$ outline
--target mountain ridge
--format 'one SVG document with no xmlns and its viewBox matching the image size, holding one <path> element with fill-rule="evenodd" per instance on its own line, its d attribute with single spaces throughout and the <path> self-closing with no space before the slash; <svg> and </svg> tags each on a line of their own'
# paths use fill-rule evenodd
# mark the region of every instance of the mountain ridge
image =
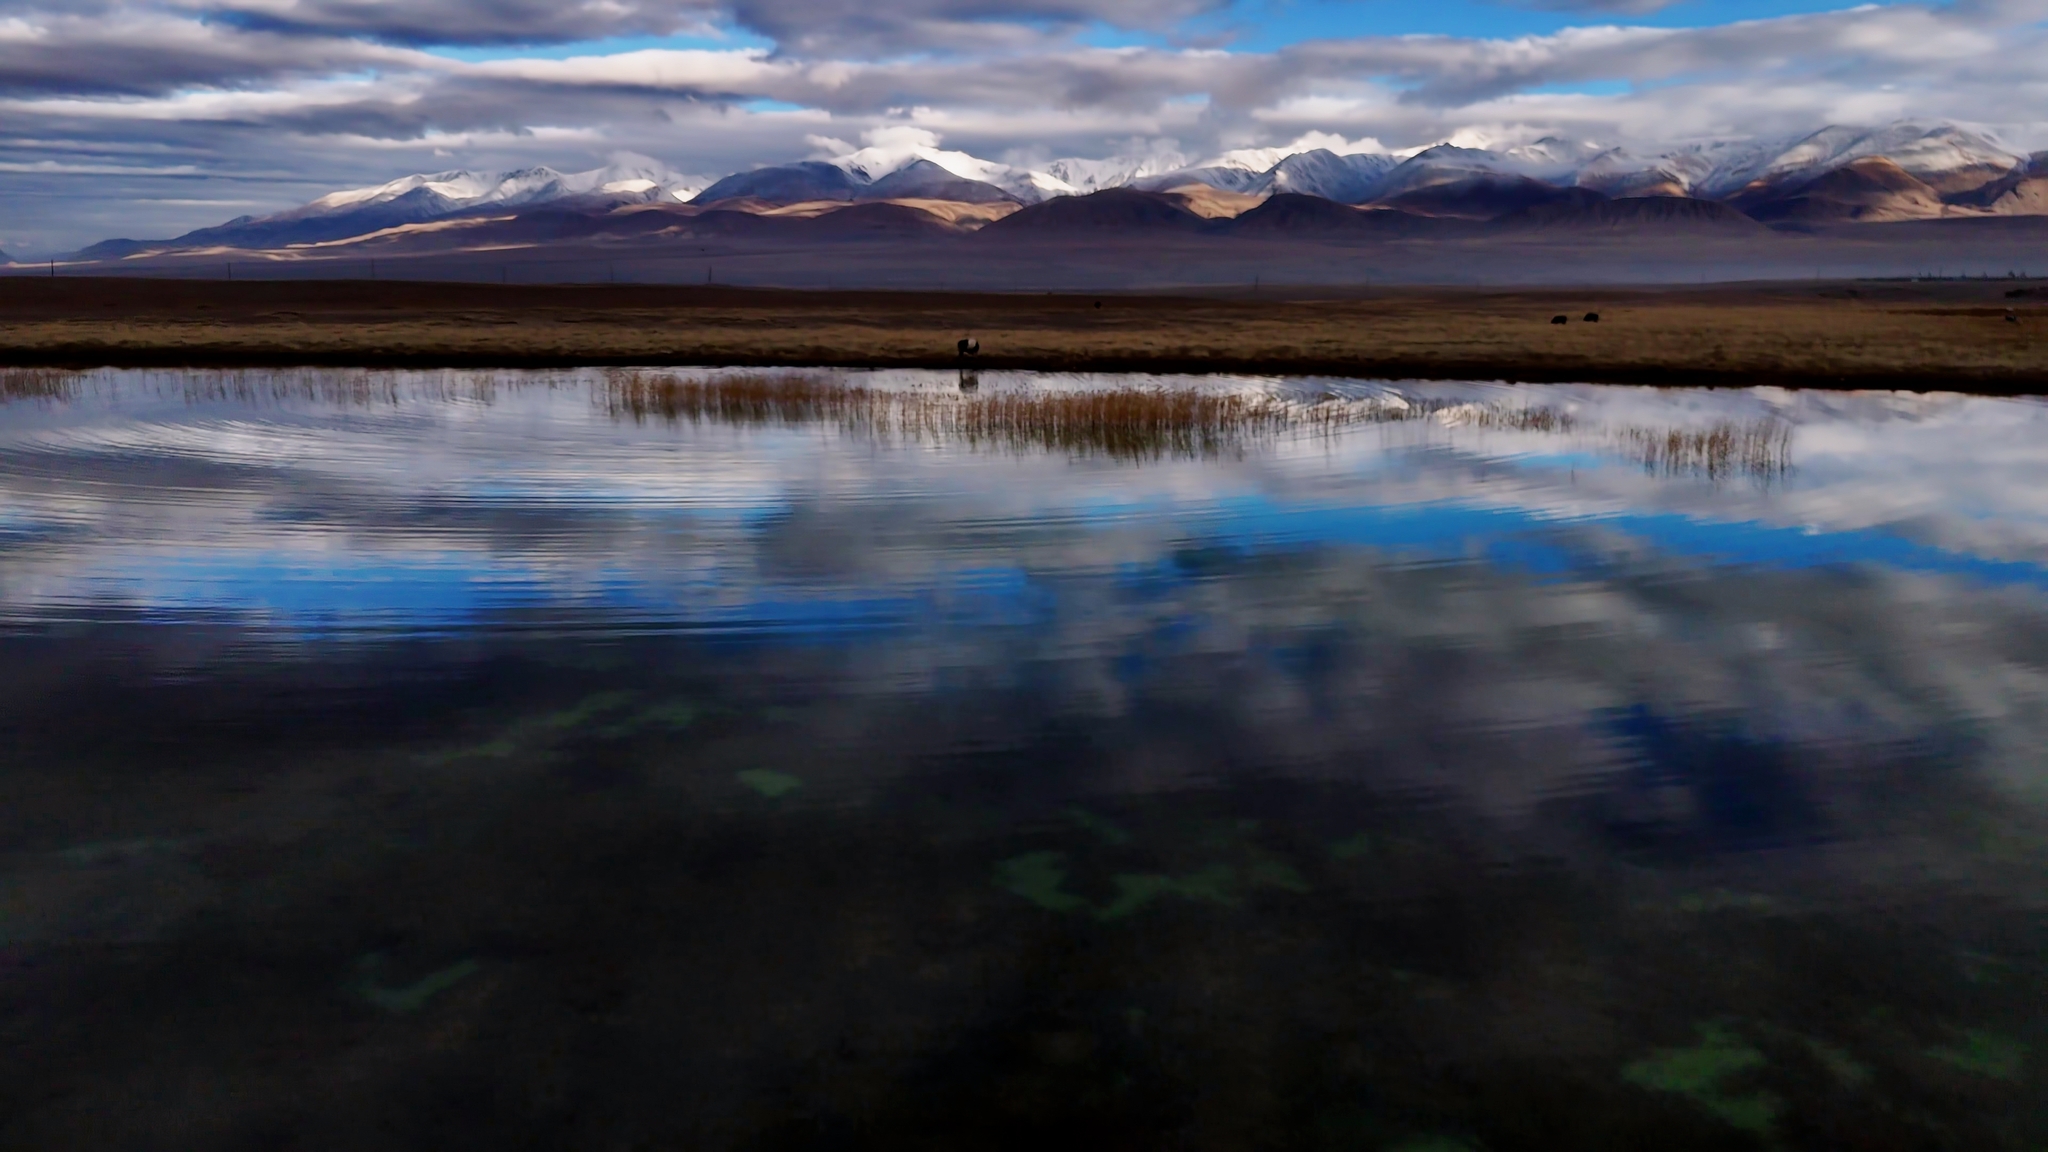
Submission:
<svg viewBox="0 0 2048 1152">
<path fill-rule="evenodd" d="M 1737 226 L 1724 212 L 1598 208 L 1600 203 L 1659 198 L 1718 204 L 1757 222 L 1787 224 L 1884 222 L 1981 215 L 2048 215 L 2048 152 L 2025 156 L 1955 124 L 1902 121 L 1876 127 L 1831 125 L 1798 137 L 1704 142 L 1648 153 L 1554 136 L 1498 148 L 1446 142 L 1405 150 L 1340 152 L 1324 147 L 1239 150 L 1191 165 L 1178 152 L 1102 160 L 1062 159 L 1027 168 L 939 148 L 936 135 L 916 129 L 885 129 L 860 148 L 824 140 L 832 155 L 703 180 L 679 175 L 657 161 L 633 156 L 603 169 L 567 174 L 543 166 L 490 174 L 461 170 L 406 176 L 377 185 L 331 192 L 301 207 L 263 217 L 246 216 L 161 241 L 107 240 L 72 254 L 72 260 L 122 260 L 161 252 L 303 248 L 451 222 L 539 211 L 593 217 L 649 206 L 690 214 L 716 208 L 759 213 L 799 204 L 929 203 L 1019 205 L 1001 235 L 1037 228 L 1151 228 L 1184 225 L 1158 202 L 1116 196 L 1078 210 L 1033 208 L 1116 190 L 1155 195 L 1198 186 L 1216 191 L 1198 214 L 1211 216 L 1281 196 L 1304 196 L 1420 217 L 1520 221 L 1543 227 Z M 1248 231 L 1275 227 L 1283 214 L 1309 229 L 1350 228 L 1349 218 L 1295 206 L 1248 224 Z M 944 228 L 971 229 L 993 213 L 934 215 Z M 915 218 L 883 211 L 854 218 L 909 225 Z"/>
</svg>

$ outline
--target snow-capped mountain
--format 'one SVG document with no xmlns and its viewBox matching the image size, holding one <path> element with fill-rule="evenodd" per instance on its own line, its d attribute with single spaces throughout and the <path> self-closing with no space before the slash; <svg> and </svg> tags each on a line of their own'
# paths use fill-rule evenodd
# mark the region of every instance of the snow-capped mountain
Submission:
<svg viewBox="0 0 2048 1152">
<path fill-rule="evenodd" d="M 920 132 L 906 140 L 887 139 L 829 160 L 862 183 L 875 184 L 914 164 L 925 163 L 961 179 L 991 185 L 1025 203 L 1035 203 L 1049 196 L 1073 194 L 1079 190 L 1051 173 L 1015 167 L 978 158 L 964 152 L 938 149 L 936 136 Z"/>
<path fill-rule="evenodd" d="M 583 197 L 600 197 L 622 201 L 689 200 L 701 190 L 705 182 L 672 172 L 652 161 L 622 163 L 582 173 L 564 174 L 543 166 L 495 174 L 458 171 L 404 177 L 378 186 L 333 192 L 283 216 L 307 220 L 415 198 L 443 213 L 497 205 L 512 207 Z"/>
<path fill-rule="evenodd" d="M 1149 190 L 1165 190 L 1190 184 L 1203 184 L 1230 192 L 1261 196 L 1279 192 L 1304 193 L 1348 203 L 1362 202 L 1371 195 L 1381 177 L 1399 163 L 1398 158 L 1384 153 L 1338 154 L 1324 147 L 1303 151 L 1280 149 L 1247 149 L 1228 152 L 1204 163 L 1170 170 L 1131 181 L 1134 186 Z"/>
<path fill-rule="evenodd" d="M 1141 157 L 1122 156 L 1103 159 L 1066 158 L 1055 160 L 1043 166 L 1042 170 L 1068 184 L 1083 195 L 1103 189 L 1135 185 L 1150 178 L 1187 168 L 1188 162 L 1186 155 L 1173 151 L 1165 151 Z"/>
<path fill-rule="evenodd" d="M 1257 195 L 1270 191 L 1272 169 L 1294 153 L 1280 148 L 1235 149 L 1198 164 L 1177 168 L 1132 181 L 1133 186 L 1146 190 L 1164 190 L 1191 184 L 1200 184 L 1235 193 Z"/>
<path fill-rule="evenodd" d="M 1372 197 L 1386 176 L 1400 162 L 1392 155 L 1372 153 L 1337 154 L 1325 148 L 1290 155 L 1280 160 L 1269 170 L 1266 191 L 1308 194 L 1348 204 L 1364 202 Z"/>
<path fill-rule="evenodd" d="M 1097 160 L 1065 158 L 1035 168 L 1006 164 L 939 147 L 935 133 L 901 125 L 871 131 L 859 146 L 817 137 L 814 159 L 756 169 L 711 182 L 681 176 L 659 162 L 638 157 L 601 169 L 568 175 L 542 167 L 492 174 L 458 171 L 408 176 L 378 185 L 330 193 L 298 209 L 263 218 L 243 218 L 166 242 L 109 241 L 78 255 L 115 259 L 142 251 L 215 247 L 270 248 L 354 239 L 453 217 L 540 211 L 602 215 L 629 206 L 668 204 L 685 215 L 722 206 L 745 211 L 817 201 L 916 200 L 1029 205 L 1121 187 L 1157 193 L 1195 184 L 1260 198 L 1285 192 L 1427 216 L 1491 220 L 1541 207 L 1555 215 L 1614 198 L 1670 197 L 1721 202 L 1757 220 L 1794 224 L 1921 219 L 1944 216 L 2048 214 L 2048 171 L 1990 138 L 1955 125 L 1901 122 L 1879 127 L 1831 126 L 1794 138 L 1700 141 L 1655 151 L 1553 137 L 1513 144 L 1470 133 L 1416 149 L 1343 152 L 1307 147 L 1235 150 L 1192 165 L 1172 151 Z"/>
<path fill-rule="evenodd" d="M 1780 186 L 1812 179 L 1864 157 L 1885 156 L 1922 181 L 1942 182 L 1977 171 L 2002 174 L 2024 158 L 1981 136 L 1955 126 L 1901 122 L 1876 129 L 1832 125 L 1804 137 L 1779 144 L 1760 142 L 1730 147 L 1703 179 L 1690 189 L 1694 195 L 1721 199 L 1757 183 Z"/>
<path fill-rule="evenodd" d="M 1050 172 L 1016 167 L 937 147 L 938 137 L 918 129 L 896 128 L 871 133 L 868 145 L 856 150 L 829 140 L 821 143 L 843 149 L 828 158 L 762 168 L 732 175 L 709 186 L 694 198 L 703 203 L 750 198 L 786 204 L 806 200 L 857 200 L 911 198 L 982 200 L 992 198 L 975 187 L 993 189 L 1001 197 L 1028 204 L 1053 196 L 1077 194 L 1080 190 Z"/>
<path fill-rule="evenodd" d="M 550 205 L 587 209 L 660 201 L 681 202 L 692 198 L 705 182 L 672 172 L 656 162 L 636 160 L 582 173 L 564 174 L 543 166 L 495 174 L 456 171 L 408 176 L 379 185 L 329 193 L 299 208 L 265 217 L 246 216 L 165 241 L 113 240 L 93 246 L 76 255 L 85 258 L 119 258 L 155 248 L 271 248 L 326 242 L 478 212 L 526 209 Z"/>
</svg>

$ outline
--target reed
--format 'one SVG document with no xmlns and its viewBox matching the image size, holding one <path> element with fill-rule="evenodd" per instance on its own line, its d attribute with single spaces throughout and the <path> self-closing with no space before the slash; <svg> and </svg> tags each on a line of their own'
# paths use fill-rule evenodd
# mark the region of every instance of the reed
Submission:
<svg viewBox="0 0 2048 1152">
<path fill-rule="evenodd" d="M 1331 391 L 1300 397 L 1222 392 L 1183 386 L 1121 387 L 1075 392 L 1002 391 L 960 394 L 873 389 L 820 376 L 749 374 L 697 378 L 644 372 L 611 373 L 599 396 L 613 417 L 794 427 L 828 422 L 848 432 L 919 442 L 952 442 L 977 450 L 1054 451 L 1131 460 L 1222 455 L 1289 433 L 1332 433 L 1353 425 L 1427 422 L 1445 427 L 1579 435 L 1599 450 L 1632 459 L 1653 475 L 1705 477 L 1716 482 L 1739 475 L 1767 483 L 1779 481 L 1791 470 L 1792 426 L 1776 419 L 1719 423 L 1706 428 L 1582 427 L 1577 416 L 1567 410 L 1514 403 L 1387 395 L 1350 397 Z"/>
<path fill-rule="evenodd" d="M 833 425 L 845 432 L 911 442 L 954 443 L 979 451 L 1054 452 L 1132 460 L 1236 454 L 1257 443 L 1295 434 L 1333 434 L 1352 425 L 1409 423 L 1545 434 L 1581 434 L 1604 452 L 1619 453 L 1654 475 L 1695 475 L 1717 481 L 1739 475 L 1770 484 L 1790 472 L 1793 428 L 1778 419 L 1720 423 L 1700 429 L 1635 426 L 1583 428 L 1571 411 L 1524 404 L 1378 394 L 1361 398 L 1330 391 L 1295 396 L 1177 386 L 1126 386 L 1078 391 L 998 390 L 965 393 L 876 389 L 823 375 L 752 373 L 699 376 L 616 370 L 594 392 L 599 405 L 615 419 L 712 422 L 749 426 Z M 409 398 L 491 404 L 501 383 L 493 373 L 257 369 L 225 372 L 172 372 L 152 381 L 158 392 L 194 402 L 317 403 L 358 407 L 396 405 Z M 0 369 L 0 400 L 74 401 L 93 374 L 51 369 Z M 538 380 L 547 387 L 582 387 L 576 376 Z"/>
<path fill-rule="evenodd" d="M 1106 389 L 1081 392 L 1004 392 L 953 394 L 880 390 L 813 377 L 741 375 L 699 379 L 641 373 L 617 373 L 608 378 L 602 396 L 605 408 L 617 418 L 791 426 L 830 422 L 844 430 L 915 442 L 953 442 L 976 450 L 1053 451 L 1127 459 L 1210 455 L 1239 450 L 1253 438 L 1329 421 L 1329 415 L 1275 398 L 1171 387 Z"/>
<path fill-rule="evenodd" d="M 1662 429 L 1631 427 L 1616 430 L 1616 438 L 1625 451 L 1652 475 L 1698 475 L 1717 481 L 1738 475 L 1766 483 L 1782 479 L 1791 467 L 1792 426 L 1780 420 L 1766 418 L 1744 422 L 1721 422 L 1704 429 Z"/>
<path fill-rule="evenodd" d="M 438 371 L 407 373 L 368 369 L 243 369 L 176 373 L 156 382 L 159 394 L 181 396 L 188 403 L 231 402 L 249 405 L 286 404 L 316 404 L 353 408 L 394 407 L 406 401 L 494 403 L 501 381 L 494 372 Z M 520 386 L 559 386 L 559 380 L 533 373 Z"/>
<path fill-rule="evenodd" d="M 1352 398 L 1328 391 L 1303 398 L 1223 392 L 1183 386 L 1123 387 L 1076 392 L 1007 391 L 959 394 L 881 390 L 805 375 L 740 375 L 700 378 L 638 372 L 611 373 L 603 393 L 603 405 L 614 417 L 793 426 L 828 421 L 853 429 L 921 438 L 955 439 L 976 447 L 1097 451 L 1115 454 L 1200 453 L 1243 445 L 1249 438 L 1295 431 L 1446 417 L 1444 423 L 1557 432 L 1573 427 L 1572 415 L 1548 409 L 1384 397 Z"/>
<path fill-rule="evenodd" d="M 79 375 L 73 372 L 55 369 L 30 368 L 0 370 L 0 400 L 38 400 L 42 401 L 69 400 L 75 396 L 79 386 Z"/>
<path fill-rule="evenodd" d="M 733 375 L 708 378 L 689 378 L 640 372 L 615 372 L 608 375 L 601 399 L 611 416 L 643 422 L 650 418 L 698 423 L 706 420 L 733 424 L 794 426 L 828 420 L 843 422 L 866 414 L 884 400 L 886 393 L 808 375 Z"/>
</svg>

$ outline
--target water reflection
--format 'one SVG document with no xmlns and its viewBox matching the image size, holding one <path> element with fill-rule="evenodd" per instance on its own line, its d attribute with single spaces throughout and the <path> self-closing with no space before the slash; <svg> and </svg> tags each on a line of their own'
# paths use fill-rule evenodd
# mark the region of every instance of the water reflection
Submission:
<svg viewBox="0 0 2048 1152">
<path fill-rule="evenodd" d="M 443 1144 L 676 1147 L 902 1143 L 1023 1147 L 1065 1137 L 1237 1147 L 2036 1146 L 2042 1141 L 2048 621 L 2043 405 L 1956 397 L 1279 381 L 1116 380 L 941 374 L 8 374 L 0 422 L 1 989 L 18 1065 L 0 1132 L 21 1147 Z"/>
</svg>

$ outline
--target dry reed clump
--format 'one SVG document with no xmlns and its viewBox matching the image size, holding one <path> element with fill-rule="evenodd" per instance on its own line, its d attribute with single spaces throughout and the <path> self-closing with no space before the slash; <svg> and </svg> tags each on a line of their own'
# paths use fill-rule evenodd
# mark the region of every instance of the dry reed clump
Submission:
<svg viewBox="0 0 2048 1152">
<path fill-rule="evenodd" d="M 1782 478 L 1791 468 L 1792 427 L 1782 421 L 1768 418 L 1741 423 L 1723 422 L 1701 430 L 1679 429 L 1623 428 L 1615 435 L 1626 451 L 1652 475 L 1702 475 L 1715 481 L 1739 474 L 1767 483 Z"/>
<path fill-rule="evenodd" d="M 830 421 L 845 430 L 917 440 L 954 440 L 975 448 L 1064 451 L 1135 458 L 1211 454 L 1239 450 L 1254 440 L 1294 431 L 1329 432 L 1351 425 L 1437 419 L 1448 425 L 1553 432 L 1574 428 L 1572 414 L 1544 408 L 1393 397 L 1354 398 L 1327 391 L 1305 399 L 1217 392 L 1187 387 L 1126 387 L 1077 392 L 1007 392 L 948 394 L 878 390 L 813 376 L 737 375 L 698 379 L 626 371 L 608 376 L 601 402 L 614 418 L 681 420 L 793 426 Z"/>
<path fill-rule="evenodd" d="M 971 447 L 1018 451 L 1049 450 L 1127 458 L 1212 454 L 1239 449 L 1251 438 L 1306 423 L 1297 407 L 1272 398 L 1206 392 L 1190 388 L 1128 388 L 1066 393 L 1009 392 L 955 395 L 878 390 L 807 376 L 730 376 L 704 380 L 626 372 L 609 377 L 602 397 L 606 409 L 616 417 L 792 426 L 829 421 L 844 430 L 917 441 L 957 441 Z"/>
<path fill-rule="evenodd" d="M 79 386 L 80 377 L 77 373 L 58 369 L 0 369 L 0 400 L 39 400 L 43 401 L 68 400 L 74 397 Z"/>
<path fill-rule="evenodd" d="M 287 403 L 322 403 L 348 407 L 397 404 L 398 382 L 394 374 L 344 370 L 287 371 L 265 370 L 181 373 L 158 390 L 182 397 L 186 404 L 232 402 L 250 406 Z"/>
<path fill-rule="evenodd" d="M 260 369 L 219 372 L 182 373 L 158 389 L 193 403 L 230 401 L 249 405 L 299 403 L 312 403 L 357 408 L 396 406 L 404 400 L 459 401 L 489 404 L 495 400 L 499 385 L 497 375 L 487 372 L 433 372 L 411 375 L 375 370 L 310 369 L 297 371 Z"/>
<path fill-rule="evenodd" d="M 887 394 L 812 376 L 733 375 L 709 379 L 692 379 L 635 372 L 609 374 L 603 395 L 604 406 L 613 417 L 629 417 L 637 422 L 653 417 L 672 422 L 686 419 L 696 423 L 707 420 L 746 425 L 799 425 L 831 419 L 844 423 L 857 414 L 862 416 L 886 398 Z"/>
<path fill-rule="evenodd" d="M 1583 431 L 1574 413 L 1546 407 L 1398 396 L 1350 397 L 1328 391 L 1302 399 L 1206 391 L 1187 387 L 1123 387 L 1080 392 L 927 393 L 877 390 L 816 376 L 737 375 L 697 379 L 645 373 L 616 373 L 608 378 L 600 400 L 614 418 L 791 426 L 828 423 L 850 432 L 916 441 L 957 442 L 976 449 L 1061 451 L 1129 459 L 1206 456 L 1239 450 L 1258 440 L 1292 432 L 1331 433 L 1355 425 L 1430 422 L 1446 427 L 1563 434 Z M 1778 420 L 1725 422 L 1703 430 L 1646 428 L 1584 429 L 1607 450 L 1618 450 L 1656 475 L 1698 475 L 1717 480 L 1738 474 L 1771 483 L 1790 471 L 1792 428 Z"/>
</svg>

